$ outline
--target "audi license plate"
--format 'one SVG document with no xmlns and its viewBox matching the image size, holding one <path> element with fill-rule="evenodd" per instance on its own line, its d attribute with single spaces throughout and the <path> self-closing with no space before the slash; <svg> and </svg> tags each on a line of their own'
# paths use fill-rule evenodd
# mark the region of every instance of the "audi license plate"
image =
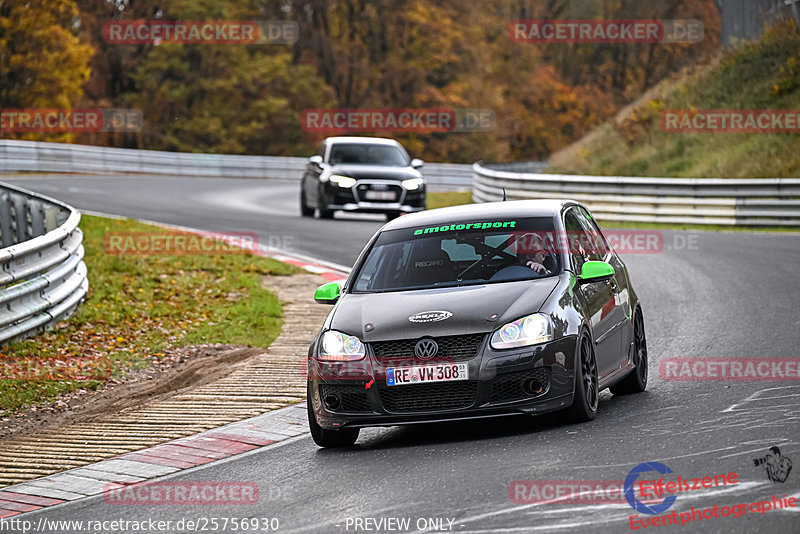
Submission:
<svg viewBox="0 0 800 534">
<path fill-rule="evenodd" d="M 365 191 L 365 199 L 370 200 L 375 200 L 392 201 L 396 200 L 396 193 L 392 191 Z"/>
<path fill-rule="evenodd" d="M 468 380 L 468 363 L 450 363 L 448 364 L 440 364 L 421 366 L 413 366 L 387 369 L 386 374 L 388 386 L 415 384 L 433 382 Z"/>
</svg>

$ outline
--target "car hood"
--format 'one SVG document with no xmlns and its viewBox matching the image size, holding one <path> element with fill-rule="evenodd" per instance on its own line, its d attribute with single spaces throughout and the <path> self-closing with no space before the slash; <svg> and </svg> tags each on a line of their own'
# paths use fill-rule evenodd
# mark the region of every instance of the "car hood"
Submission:
<svg viewBox="0 0 800 534">
<path fill-rule="evenodd" d="M 418 178 L 422 176 L 419 171 L 409 166 L 405 167 L 398 167 L 374 165 L 368 165 L 338 164 L 330 167 L 330 174 L 340 174 L 357 179 L 370 179 L 397 180 L 399 181 L 414 178 Z"/>
<path fill-rule="evenodd" d="M 493 331 L 507 322 L 538 311 L 559 282 L 559 277 L 555 276 L 546 279 L 446 288 L 397 292 L 362 294 L 344 294 L 337 306 L 331 321 L 331 328 L 359 336 L 364 342 L 385 341 L 395 339 L 407 339 L 429 336 L 458 335 L 472 333 L 485 333 Z M 443 320 L 427 322 L 412 322 L 409 318 L 414 315 L 434 311 L 448 312 L 453 315 Z M 368 331 L 364 327 L 368 324 L 375 326 Z M 498 314 L 494 321 L 489 317 Z"/>
</svg>

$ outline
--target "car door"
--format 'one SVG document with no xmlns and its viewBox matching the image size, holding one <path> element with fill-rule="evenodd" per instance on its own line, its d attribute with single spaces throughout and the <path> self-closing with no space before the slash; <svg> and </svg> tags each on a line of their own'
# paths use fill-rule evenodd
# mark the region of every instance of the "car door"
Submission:
<svg viewBox="0 0 800 534">
<path fill-rule="evenodd" d="M 582 224 L 592 236 L 593 243 L 597 243 L 596 248 L 598 258 L 612 265 L 616 273 L 614 279 L 609 282 L 614 293 L 615 299 L 615 307 L 612 313 L 615 321 L 614 328 L 619 330 L 618 336 L 620 340 L 620 350 L 618 358 L 618 367 L 622 367 L 628 362 L 630 349 L 633 339 L 633 327 L 631 319 L 630 296 L 629 285 L 624 263 L 608 243 L 596 222 L 589 212 L 582 208 L 578 208 L 579 219 Z"/>
<path fill-rule="evenodd" d="M 576 293 L 585 307 L 587 317 L 591 326 L 595 345 L 595 351 L 599 377 L 601 378 L 617 369 L 620 350 L 620 340 L 618 328 L 615 328 L 617 317 L 615 313 L 616 299 L 611 283 L 605 282 L 589 282 L 576 287 Z M 580 220 L 581 216 L 574 206 L 565 212 L 564 221 L 571 265 L 576 276 L 580 275 L 583 262 L 601 259 L 592 245 L 592 237 Z"/>
<path fill-rule="evenodd" d="M 314 164 L 309 161 L 306 166 L 301 185 L 305 194 L 306 199 L 308 206 L 316 206 L 318 193 L 319 177 L 322 171 L 321 167 Z M 324 162 L 327 143 L 322 143 L 316 150 L 314 155 L 322 157 Z"/>
</svg>

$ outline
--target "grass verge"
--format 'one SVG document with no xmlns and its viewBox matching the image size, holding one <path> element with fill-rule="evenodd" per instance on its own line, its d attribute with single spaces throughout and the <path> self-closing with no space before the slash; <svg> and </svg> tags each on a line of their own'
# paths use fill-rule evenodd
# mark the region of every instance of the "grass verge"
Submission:
<svg viewBox="0 0 800 534">
<path fill-rule="evenodd" d="M 770 29 L 758 43 L 748 44 L 724 56 L 718 64 L 677 82 L 672 79 L 664 80 L 653 92 L 652 96 L 571 146 L 551 157 L 548 172 L 571 174 L 629 176 L 718 177 L 791 177 L 800 175 L 800 155 L 796 133 L 668 133 L 662 130 L 660 122 L 662 110 L 698 110 L 721 109 L 754 110 L 771 109 L 800 110 L 800 37 L 792 24 L 783 24 Z"/>
<path fill-rule="evenodd" d="M 426 194 L 426 199 L 427 209 L 434 209 L 444 207 L 459 205 L 469 204 L 473 203 L 472 198 L 472 192 L 468 191 L 460 192 L 430 192 Z"/>
<path fill-rule="evenodd" d="M 165 349 L 200 343 L 244 344 L 266 348 L 280 333 L 282 322 L 281 306 L 274 294 L 261 287 L 264 275 L 289 275 L 300 271 L 296 267 L 246 252 L 209 255 L 140 255 L 107 253 L 104 244 L 106 236 L 113 233 L 148 232 L 164 234 L 173 232 L 131 220 L 119 220 L 84 216 L 81 223 L 90 285 L 89 295 L 76 314 L 60 324 L 58 329 L 0 349 L 0 359 L 23 363 L 13 368 L 26 368 L 25 376 L 31 376 L 30 368 L 40 377 L 43 369 L 54 379 L 9 378 L 7 371 L 0 381 L 0 415 L 4 416 L 28 406 L 52 401 L 59 394 L 99 388 L 107 381 L 122 378 L 132 370 L 145 368 L 164 356 Z"/>
</svg>

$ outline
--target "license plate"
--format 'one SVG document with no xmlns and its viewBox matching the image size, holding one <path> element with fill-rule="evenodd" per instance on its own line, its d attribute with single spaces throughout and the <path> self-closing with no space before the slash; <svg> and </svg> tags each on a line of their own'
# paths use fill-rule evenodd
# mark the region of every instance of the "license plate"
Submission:
<svg viewBox="0 0 800 534">
<path fill-rule="evenodd" d="M 394 386 L 434 382 L 440 382 L 468 380 L 468 363 L 450 363 L 448 364 L 440 364 L 421 366 L 414 366 L 386 369 L 387 386 Z"/>
<path fill-rule="evenodd" d="M 396 200 L 396 193 L 391 191 L 365 191 L 365 198 L 368 200 L 380 200 L 391 201 Z"/>
</svg>

